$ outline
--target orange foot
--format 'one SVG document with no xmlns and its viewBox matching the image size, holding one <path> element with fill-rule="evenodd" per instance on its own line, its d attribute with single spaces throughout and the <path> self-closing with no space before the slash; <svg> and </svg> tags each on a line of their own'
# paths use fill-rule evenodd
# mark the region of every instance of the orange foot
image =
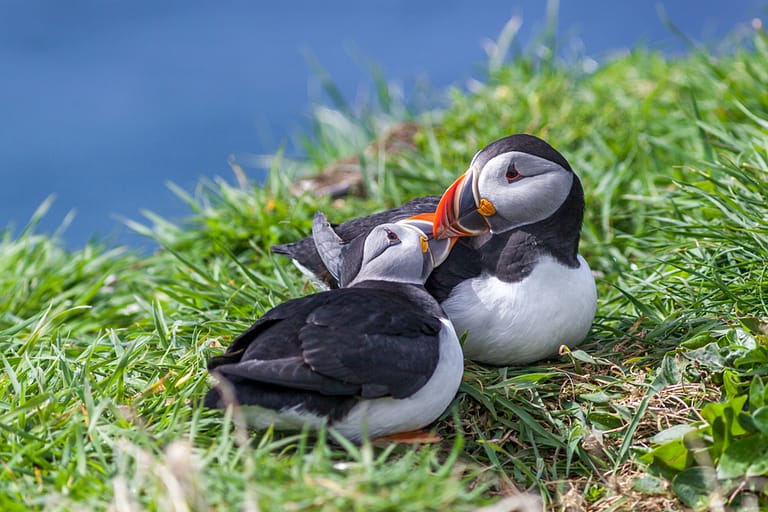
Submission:
<svg viewBox="0 0 768 512">
<path fill-rule="evenodd" d="M 425 430 L 415 430 L 413 431 L 402 432 L 380 437 L 374 440 L 373 443 L 377 445 L 385 445 L 394 442 L 394 443 L 415 444 L 427 444 L 440 442 L 442 439 L 438 434 Z"/>
</svg>

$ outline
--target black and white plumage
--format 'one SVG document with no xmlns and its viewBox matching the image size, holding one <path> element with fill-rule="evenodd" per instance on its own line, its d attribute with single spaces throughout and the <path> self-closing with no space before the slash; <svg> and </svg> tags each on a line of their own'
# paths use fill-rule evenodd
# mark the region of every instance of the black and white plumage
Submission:
<svg viewBox="0 0 768 512">
<path fill-rule="evenodd" d="M 350 288 L 332 290 L 289 301 L 272 309 L 236 339 L 224 354 L 210 360 L 209 370 L 232 387 L 235 401 L 240 404 L 249 424 L 258 428 L 298 429 L 305 425 L 316 427 L 326 423 L 352 441 L 359 442 L 366 433 L 372 438 L 419 429 L 434 421 L 449 405 L 456 393 L 463 373 L 462 354 L 455 331 L 436 301 L 423 287 L 424 263 L 432 260 L 425 236 L 411 227 L 394 224 L 383 224 L 372 229 L 364 238 L 360 280 L 353 280 Z M 222 407 L 227 405 L 215 388 L 204 398 L 207 407 Z"/>
<path fill-rule="evenodd" d="M 336 226 L 331 226 L 341 242 L 350 242 L 357 238 L 364 236 L 377 226 L 386 223 L 396 223 L 421 214 L 433 214 L 439 202 L 440 196 L 416 198 L 396 208 L 367 216 L 354 219 Z M 274 245 L 271 249 L 274 253 L 290 257 L 296 266 L 309 278 L 322 288 L 331 289 L 339 287 L 338 279 L 331 274 L 320 256 L 316 247 L 316 241 L 313 236 L 308 236 L 296 242 Z"/>
<path fill-rule="evenodd" d="M 313 220 L 312 240 L 315 246 L 315 252 L 337 287 L 346 287 L 366 279 L 369 274 L 378 270 L 369 262 L 370 255 L 366 253 L 369 243 L 364 235 L 347 241 L 340 237 L 322 213 L 318 212 Z M 423 256 L 420 280 L 424 283 L 435 268 L 447 258 L 456 238 L 446 238 L 437 241 L 433 236 L 434 214 L 422 214 L 397 221 L 396 225 L 405 227 L 417 233 L 421 238 Z M 390 279 L 398 279 L 397 275 L 391 274 Z"/>
<path fill-rule="evenodd" d="M 584 210 L 584 197 L 581 183 L 564 157 L 546 142 L 531 135 L 517 134 L 495 141 L 476 154 L 467 171 L 440 197 L 418 198 L 398 208 L 343 223 L 335 228 L 341 238 L 348 239 L 367 231 L 372 223 L 434 211 L 436 236 L 461 236 L 445 262 L 434 270 L 426 283 L 426 289 L 438 300 L 459 333 L 468 332 L 463 352 L 468 359 L 495 365 L 525 364 L 556 355 L 561 345 L 576 346 L 586 338 L 596 310 L 596 288 L 589 266 L 577 252 Z M 272 248 L 275 252 L 288 255 L 330 286 L 335 284 L 329 279 L 310 240 L 305 240 Z"/>
</svg>

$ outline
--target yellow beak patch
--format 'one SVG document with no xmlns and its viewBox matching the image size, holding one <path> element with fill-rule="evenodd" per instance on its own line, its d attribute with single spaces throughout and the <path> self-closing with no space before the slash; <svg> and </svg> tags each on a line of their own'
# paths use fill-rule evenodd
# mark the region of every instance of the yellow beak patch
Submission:
<svg viewBox="0 0 768 512">
<path fill-rule="evenodd" d="M 487 217 L 492 215 L 496 213 L 496 209 L 491 201 L 484 198 L 479 200 L 478 212 L 483 216 Z"/>
<path fill-rule="evenodd" d="M 427 252 L 429 247 L 428 245 L 428 241 L 427 237 L 423 236 L 420 236 L 420 241 L 422 253 L 426 253 Z"/>
</svg>

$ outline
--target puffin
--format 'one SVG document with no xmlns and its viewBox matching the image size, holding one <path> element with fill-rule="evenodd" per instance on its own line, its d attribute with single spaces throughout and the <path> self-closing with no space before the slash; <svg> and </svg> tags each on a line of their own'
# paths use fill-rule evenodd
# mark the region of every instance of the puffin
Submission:
<svg viewBox="0 0 768 512">
<path fill-rule="evenodd" d="M 441 196 L 426 196 L 413 199 L 402 205 L 392 209 L 353 219 L 338 225 L 330 224 L 338 240 L 345 242 L 352 240 L 368 233 L 375 227 L 384 223 L 396 223 L 406 221 L 412 223 L 419 219 L 425 218 L 430 220 L 429 224 L 434 224 L 434 214 Z M 320 289 L 332 289 L 340 287 L 338 280 L 329 270 L 325 262 L 321 257 L 313 234 L 298 241 L 272 245 L 271 252 L 283 256 L 289 257 L 297 268 Z M 419 227 L 428 230 L 428 236 L 432 233 L 433 226 L 420 225 Z"/>
<path fill-rule="evenodd" d="M 346 287 L 358 277 L 363 258 L 362 251 L 364 247 L 359 241 L 365 239 L 358 237 L 355 243 L 349 243 L 340 236 L 322 212 L 318 212 L 313 220 L 312 237 L 317 255 L 322 262 L 324 270 L 330 275 L 333 284 L 337 287 Z M 408 227 L 418 232 L 422 238 L 422 243 L 428 244 L 423 256 L 430 259 L 423 266 L 422 281 L 426 281 L 435 267 L 439 266 L 449 255 L 451 249 L 459 237 L 452 237 L 444 235 L 439 242 L 434 236 L 433 232 L 435 221 L 435 213 L 422 213 L 398 221 L 394 224 Z"/>
<path fill-rule="evenodd" d="M 440 196 L 419 197 L 399 207 L 345 222 L 335 227 L 336 233 L 345 240 L 357 237 L 379 223 L 430 213 L 434 215 L 433 231 L 436 238 L 460 237 L 443 263 L 434 269 L 425 284 L 426 290 L 439 302 L 460 335 L 467 334 L 462 348 L 467 359 L 494 366 L 523 365 L 558 356 L 562 346 L 574 348 L 585 340 L 595 316 L 597 304 L 596 286 L 590 267 L 578 251 L 585 206 L 581 182 L 564 156 L 543 140 L 530 134 L 515 134 L 492 142 L 474 155 L 468 169 Z M 322 261 L 311 238 L 272 247 L 273 252 L 291 257 L 298 266 L 328 287 L 339 286 Z"/>
<path fill-rule="evenodd" d="M 431 217 L 410 223 L 383 223 L 351 241 L 341 241 L 320 212 L 313 221 L 313 231 L 324 256 L 357 261 L 354 265 L 330 265 L 346 286 L 287 301 L 273 308 L 233 341 L 223 354 L 209 359 L 208 370 L 221 384 L 208 392 L 202 403 L 207 408 L 221 408 L 238 403 L 249 426 L 262 430 L 272 425 L 278 430 L 316 429 L 325 424 L 352 442 L 397 435 L 399 440 L 408 442 L 410 432 L 417 432 L 437 419 L 453 401 L 463 376 L 463 356 L 456 332 L 437 302 L 422 285 L 434 266 L 448 255 L 450 240 L 431 240 L 418 226 L 432 230 Z"/>
</svg>

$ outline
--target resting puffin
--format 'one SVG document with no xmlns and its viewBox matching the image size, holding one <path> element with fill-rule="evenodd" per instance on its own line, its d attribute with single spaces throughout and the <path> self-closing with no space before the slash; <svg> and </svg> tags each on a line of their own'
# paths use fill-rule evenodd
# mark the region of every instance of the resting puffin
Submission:
<svg viewBox="0 0 768 512">
<path fill-rule="evenodd" d="M 427 215 L 432 220 L 441 196 L 429 196 L 416 198 L 396 208 L 354 219 L 332 227 L 340 240 L 349 241 L 367 233 L 378 225 L 386 223 L 394 223 Z M 282 244 L 273 245 L 270 250 L 276 254 L 290 257 L 299 270 L 322 289 L 331 289 L 340 287 L 338 280 L 329 270 L 319 253 L 313 236 L 308 236 L 298 241 Z M 429 235 L 431 236 L 432 227 L 428 225 Z"/>
<path fill-rule="evenodd" d="M 444 259 L 449 241 L 431 241 L 414 225 L 387 223 L 375 227 L 367 234 L 346 244 L 345 249 L 360 255 L 357 270 L 345 272 L 348 288 L 335 289 L 288 301 L 267 312 L 245 332 L 236 338 L 223 355 L 211 359 L 208 367 L 241 406 L 249 425 L 258 428 L 274 425 L 276 429 L 295 430 L 307 425 L 315 429 L 325 423 L 353 442 L 360 442 L 365 435 L 374 438 L 420 429 L 435 420 L 448 406 L 457 392 L 463 373 L 463 357 L 455 330 L 436 301 L 422 286 L 433 265 L 433 253 Z M 227 400 L 214 388 L 205 396 L 204 405 L 213 408 L 225 407 Z M 314 229 L 321 243 L 328 242 L 323 216 L 316 216 Z"/>
<path fill-rule="evenodd" d="M 397 208 L 346 222 L 334 228 L 341 238 L 350 239 L 368 231 L 374 224 L 435 211 L 434 231 L 437 237 L 461 236 L 444 263 L 432 271 L 425 288 L 438 300 L 459 334 L 468 332 L 463 351 L 468 359 L 492 365 L 520 365 L 555 356 L 562 345 L 573 347 L 581 343 L 587 335 L 596 311 L 596 289 L 590 267 L 577 252 L 584 210 L 584 196 L 580 181 L 565 158 L 546 142 L 532 135 L 516 134 L 495 141 L 478 152 L 471 161 L 469 169 L 441 196 L 417 198 Z M 291 256 L 296 263 L 330 286 L 336 286 L 309 237 L 295 243 L 272 247 L 274 252 Z"/>
<path fill-rule="evenodd" d="M 345 241 L 334 229 L 323 213 L 318 212 L 313 220 L 312 239 L 315 246 L 315 253 L 322 262 L 324 270 L 328 273 L 336 287 L 347 287 L 352 280 L 357 280 L 363 258 L 362 250 L 364 237 L 359 237 L 351 242 Z M 441 264 L 448 256 L 458 237 L 444 237 L 440 242 L 433 237 L 433 228 L 435 221 L 435 213 L 425 213 L 397 221 L 396 224 L 416 230 L 423 238 L 422 244 L 426 243 L 429 250 L 424 253 L 425 257 L 429 256 L 430 260 L 424 264 L 421 278 L 422 282 L 426 281 L 433 269 Z"/>
</svg>

